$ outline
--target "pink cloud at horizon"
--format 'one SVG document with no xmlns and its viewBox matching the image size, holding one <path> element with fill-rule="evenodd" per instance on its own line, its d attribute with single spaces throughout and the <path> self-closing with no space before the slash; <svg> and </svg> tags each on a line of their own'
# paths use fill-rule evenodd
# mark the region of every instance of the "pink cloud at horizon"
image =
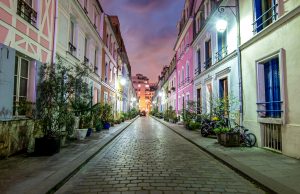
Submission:
<svg viewBox="0 0 300 194">
<path fill-rule="evenodd" d="M 122 35 L 125 43 L 132 69 L 132 74 L 141 73 L 149 77 L 152 82 L 156 82 L 161 70 L 164 65 L 169 65 L 170 62 L 174 54 L 173 48 L 177 37 L 177 33 L 176 24 L 179 18 L 184 2 L 183 0 L 101 0 L 101 3 L 105 12 L 110 15 L 117 15 L 120 19 Z"/>
</svg>

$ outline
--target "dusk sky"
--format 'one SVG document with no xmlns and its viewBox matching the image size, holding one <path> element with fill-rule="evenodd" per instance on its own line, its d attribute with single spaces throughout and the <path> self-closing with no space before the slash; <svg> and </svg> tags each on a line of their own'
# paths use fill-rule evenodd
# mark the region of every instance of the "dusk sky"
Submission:
<svg viewBox="0 0 300 194">
<path fill-rule="evenodd" d="M 177 34 L 176 24 L 179 19 L 184 2 L 184 0 L 101 0 L 102 5 L 105 12 L 110 15 L 115 15 L 119 16 L 122 34 L 132 68 L 132 74 L 141 73 L 149 77 L 152 82 L 157 82 L 158 76 L 164 65 L 168 65 L 170 62 L 174 53 L 173 48 L 176 40 Z"/>
</svg>

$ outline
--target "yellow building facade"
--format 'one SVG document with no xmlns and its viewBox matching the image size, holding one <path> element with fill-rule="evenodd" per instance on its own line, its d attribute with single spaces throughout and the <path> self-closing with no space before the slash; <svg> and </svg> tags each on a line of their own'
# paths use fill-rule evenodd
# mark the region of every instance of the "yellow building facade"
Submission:
<svg viewBox="0 0 300 194">
<path fill-rule="evenodd" d="M 300 0 L 291 0 L 287 1 L 279 0 L 264 1 L 252 0 L 246 1 L 240 0 L 240 13 L 241 57 L 243 96 L 243 120 L 244 126 L 250 129 L 257 137 L 258 146 L 273 150 L 295 158 L 300 158 L 300 91 L 299 87 L 300 79 L 299 73 L 300 68 L 299 66 L 300 56 L 299 52 L 300 46 L 300 19 L 299 15 L 300 11 Z"/>
</svg>

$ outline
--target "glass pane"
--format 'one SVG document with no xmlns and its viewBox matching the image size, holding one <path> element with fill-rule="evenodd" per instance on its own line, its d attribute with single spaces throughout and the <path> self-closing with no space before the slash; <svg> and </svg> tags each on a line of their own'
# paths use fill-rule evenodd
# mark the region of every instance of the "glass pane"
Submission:
<svg viewBox="0 0 300 194">
<path fill-rule="evenodd" d="M 20 88 L 19 93 L 20 91 L 19 96 L 23 96 L 26 97 L 27 95 L 27 79 L 25 79 L 21 78 L 20 81 Z"/>
<path fill-rule="evenodd" d="M 19 74 L 18 73 L 18 57 L 16 55 L 15 60 L 15 75 Z"/>
<path fill-rule="evenodd" d="M 22 59 L 21 62 L 21 70 L 20 75 L 23 77 L 28 78 L 28 63 L 30 63 L 26 60 Z"/>
</svg>

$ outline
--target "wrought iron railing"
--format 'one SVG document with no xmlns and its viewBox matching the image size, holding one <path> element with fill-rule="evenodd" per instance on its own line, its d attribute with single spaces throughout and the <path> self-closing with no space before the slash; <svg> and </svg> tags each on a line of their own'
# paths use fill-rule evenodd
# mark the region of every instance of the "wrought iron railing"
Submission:
<svg viewBox="0 0 300 194">
<path fill-rule="evenodd" d="M 228 53 L 227 46 L 222 47 L 220 50 L 217 50 L 219 51 L 215 53 L 216 61 L 220 61 L 225 57 L 226 57 Z"/>
<path fill-rule="evenodd" d="M 282 109 L 282 105 L 283 101 L 272 101 L 268 102 L 258 102 L 257 105 L 257 111 L 260 117 L 267 117 L 276 118 L 280 118 L 283 111 Z"/>
<path fill-rule="evenodd" d="M 253 25 L 253 32 L 256 33 L 257 33 L 270 24 L 277 19 L 278 15 L 277 6 L 278 8 L 278 3 L 277 3 L 264 12 L 260 17 L 256 18 L 252 25 Z"/>
<path fill-rule="evenodd" d="M 17 14 L 32 25 L 36 26 L 37 16 L 37 12 L 30 6 L 32 5 L 28 5 L 24 0 L 18 0 L 17 9 Z"/>
<path fill-rule="evenodd" d="M 209 58 L 204 62 L 204 68 L 207 69 L 212 66 L 212 60 L 213 59 Z"/>
<path fill-rule="evenodd" d="M 76 51 L 76 47 L 72 44 L 74 43 L 69 42 L 69 52 L 73 55 L 74 55 Z"/>
<path fill-rule="evenodd" d="M 201 66 L 199 66 L 199 67 L 195 69 L 195 75 L 199 75 L 201 72 Z"/>
</svg>

